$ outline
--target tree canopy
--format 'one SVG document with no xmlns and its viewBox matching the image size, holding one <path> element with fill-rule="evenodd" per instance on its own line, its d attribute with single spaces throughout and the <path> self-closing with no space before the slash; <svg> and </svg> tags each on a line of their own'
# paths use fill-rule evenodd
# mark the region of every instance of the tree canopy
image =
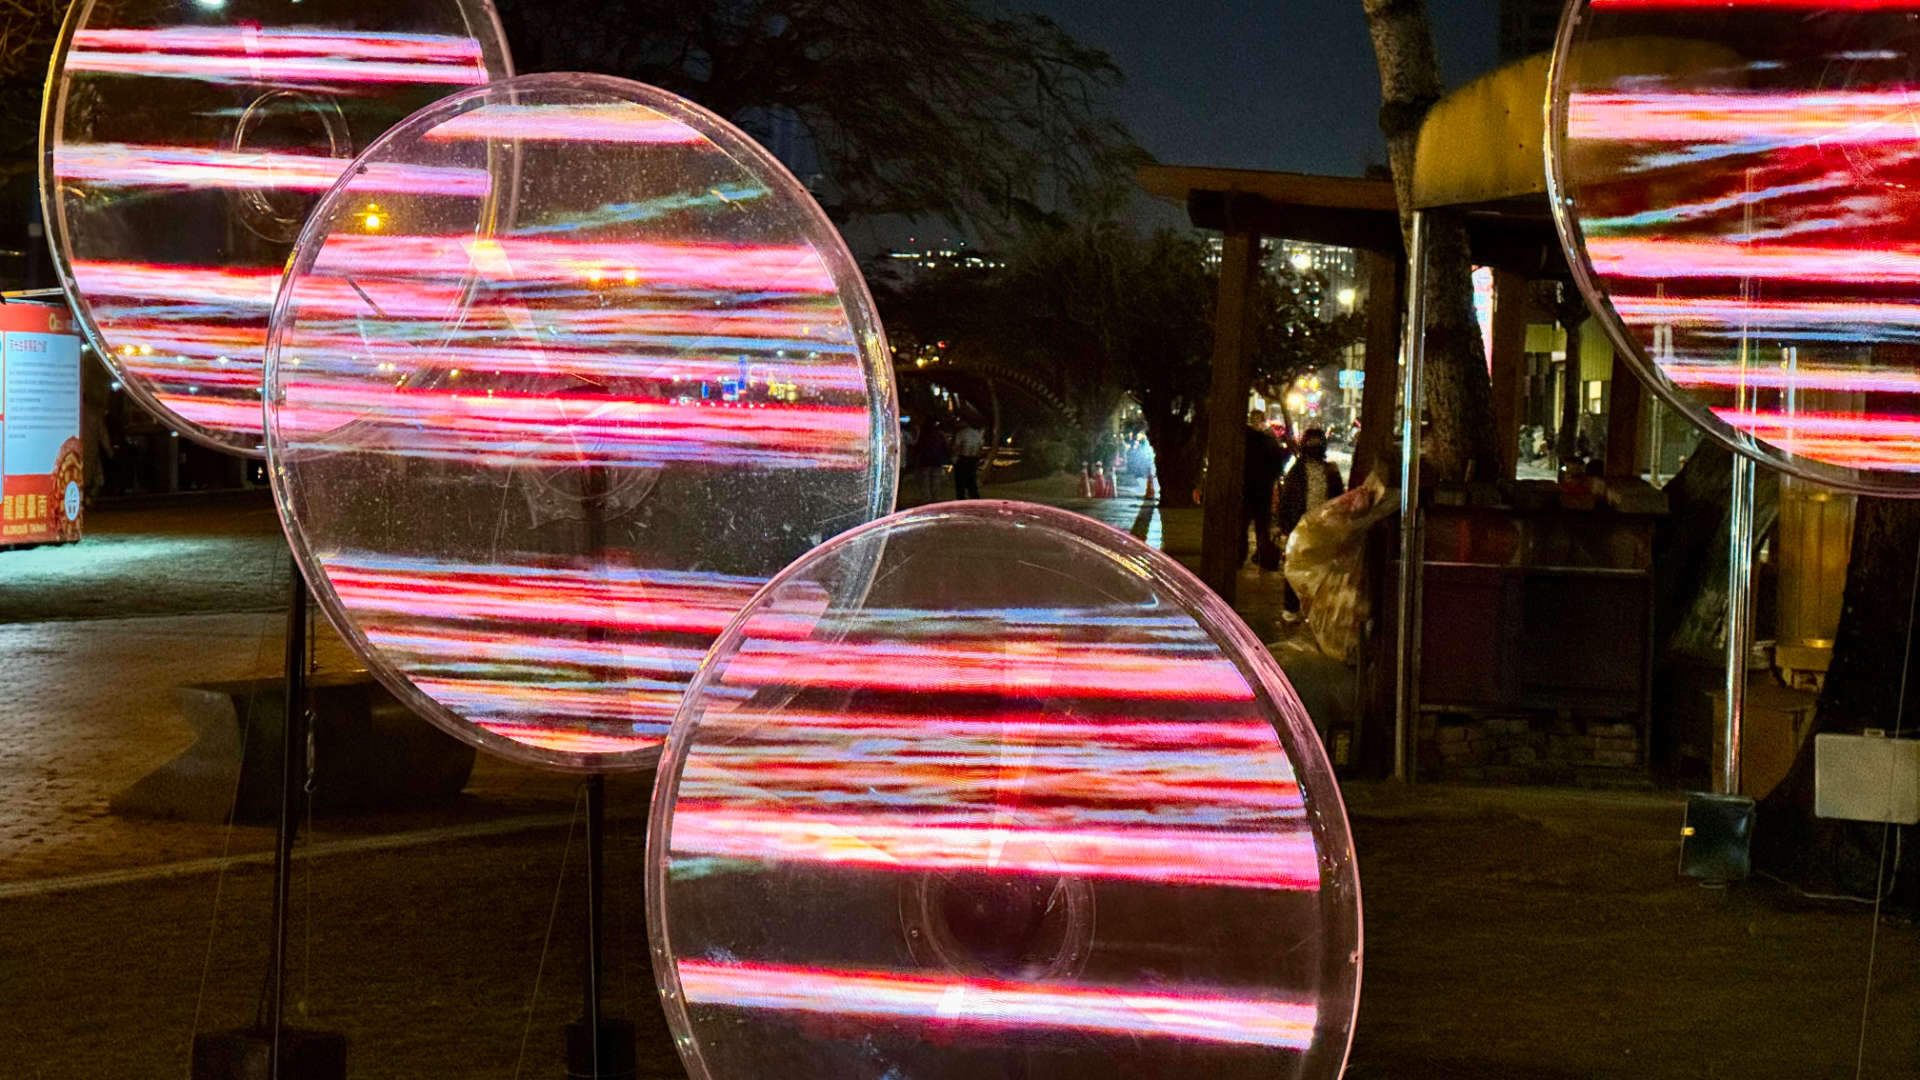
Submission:
<svg viewBox="0 0 1920 1080">
<path fill-rule="evenodd" d="M 8 172 L 30 167 L 37 140 L 40 105 L 49 62 L 67 6 L 66 0 L 0 0 L 0 163 Z"/>
<path fill-rule="evenodd" d="M 937 217 L 958 223 L 996 223 L 1025 219 L 1062 207 L 1111 205 L 1131 182 L 1130 166 L 1146 157 L 1101 102 L 1122 77 L 1111 59 L 1040 15 L 985 10 L 968 0 L 502 0 L 500 7 L 519 70 L 586 70 L 628 77 L 681 94 L 728 118 L 764 142 L 782 124 L 796 125 L 821 162 L 829 186 L 819 193 L 832 210 L 847 214 Z"/>
<path fill-rule="evenodd" d="M 1165 229 L 1145 234 L 1112 224 L 1032 228 L 1006 253 L 1004 269 L 942 271 L 881 295 L 889 330 L 899 344 L 938 339 L 948 341 L 956 355 L 982 355 L 1045 383 L 1050 395 L 1068 406 L 1064 420 L 1088 450 L 1123 399 L 1129 396 L 1141 407 L 1167 491 L 1189 490 L 1199 468 L 1211 373 L 1211 346 L 1217 279 L 1205 242 L 1193 234 Z M 1359 336 L 1359 319 L 1349 314 L 1326 319 L 1326 283 L 1318 273 L 1298 271 L 1284 260 L 1266 260 L 1261 278 L 1255 346 L 1255 386 L 1276 397 L 1299 375 L 1339 361 L 1341 350 Z"/>
</svg>

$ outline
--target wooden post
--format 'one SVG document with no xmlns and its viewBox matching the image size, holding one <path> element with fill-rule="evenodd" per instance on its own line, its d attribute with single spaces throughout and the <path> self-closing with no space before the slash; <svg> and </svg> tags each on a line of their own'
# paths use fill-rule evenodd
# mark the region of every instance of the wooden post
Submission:
<svg viewBox="0 0 1920 1080">
<path fill-rule="evenodd" d="M 1236 231 L 1225 233 L 1215 323 L 1207 438 L 1208 462 L 1203 501 L 1202 580 L 1229 603 L 1234 599 L 1242 535 L 1245 529 L 1242 495 L 1246 438 L 1243 432 L 1251 383 L 1252 300 L 1259 270 L 1259 234 Z"/>
<path fill-rule="evenodd" d="M 1402 259 L 1391 255 L 1368 251 L 1364 255 L 1368 278 L 1367 320 L 1360 428 L 1349 485 L 1358 487 L 1372 470 L 1379 467 L 1394 438 L 1394 416 L 1398 389 L 1401 334 L 1405 303 Z"/>
<path fill-rule="evenodd" d="M 1641 470 L 1643 394 L 1639 380 L 1615 354 L 1608 396 L 1608 425 L 1605 461 L 1605 474 L 1608 478 L 1638 476 Z"/>
<path fill-rule="evenodd" d="M 1527 308 L 1527 280 L 1521 273 L 1496 268 L 1493 272 L 1492 361 L 1491 379 L 1499 479 L 1513 480 L 1517 474 L 1518 451 Z"/>
</svg>

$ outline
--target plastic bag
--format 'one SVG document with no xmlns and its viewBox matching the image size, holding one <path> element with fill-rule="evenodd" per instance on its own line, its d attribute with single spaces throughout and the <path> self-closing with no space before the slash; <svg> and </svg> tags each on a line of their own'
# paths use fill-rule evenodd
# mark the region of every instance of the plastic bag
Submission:
<svg viewBox="0 0 1920 1080">
<path fill-rule="evenodd" d="M 1370 614 L 1365 577 L 1365 535 L 1375 523 L 1398 512 L 1398 501 L 1387 497 L 1388 491 L 1377 472 L 1359 487 L 1310 511 L 1288 536 L 1285 567 L 1287 581 L 1301 601 L 1303 615 L 1321 650 L 1332 658 L 1351 665 L 1357 659 L 1363 630 Z"/>
</svg>

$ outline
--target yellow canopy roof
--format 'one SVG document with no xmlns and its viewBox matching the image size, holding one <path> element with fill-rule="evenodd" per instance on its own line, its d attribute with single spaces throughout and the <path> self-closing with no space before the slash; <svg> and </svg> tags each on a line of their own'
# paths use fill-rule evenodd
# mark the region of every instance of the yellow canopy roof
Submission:
<svg viewBox="0 0 1920 1080">
<path fill-rule="evenodd" d="M 1538 54 L 1506 65 L 1459 88 L 1429 110 L 1419 134 L 1413 185 L 1414 206 L 1424 208 L 1482 204 L 1545 194 L 1546 107 L 1550 54 Z M 1642 37 L 1616 39 L 1585 46 L 1579 53 L 1579 82 L 1589 83 L 1627 74 L 1676 73 L 1730 67 L 1739 55 L 1724 47 L 1692 39 Z"/>
</svg>

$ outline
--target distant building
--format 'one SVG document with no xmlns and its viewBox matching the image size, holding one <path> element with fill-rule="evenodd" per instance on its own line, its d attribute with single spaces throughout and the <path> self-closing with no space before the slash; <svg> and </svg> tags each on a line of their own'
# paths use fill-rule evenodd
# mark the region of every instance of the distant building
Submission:
<svg viewBox="0 0 1920 1080">
<path fill-rule="evenodd" d="M 1499 54 L 1501 62 L 1505 63 L 1538 53 L 1552 51 L 1564 5 L 1563 0 L 1501 0 L 1499 12 Z"/>
<path fill-rule="evenodd" d="M 882 255 L 883 262 L 903 279 L 911 281 L 928 272 L 950 269 L 995 270 L 1004 268 L 1006 264 L 993 256 L 969 248 L 965 242 L 942 241 L 922 249 L 917 247 L 886 252 Z"/>
<path fill-rule="evenodd" d="M 1299 273 L 1317 273 L 1326 284 L 1315 314 L 1326 320 L 1363 306 L 1366 291 L 1358 253 L 1352 249 L 1301 241 L 1262 237 L 1260 258 L 1270 266 L 1283 261 Z M 1217 271 L 1222 259 L 1223 237 L 1215 232 L 1207 237 L 1206 265 Z"/>
</svg>

